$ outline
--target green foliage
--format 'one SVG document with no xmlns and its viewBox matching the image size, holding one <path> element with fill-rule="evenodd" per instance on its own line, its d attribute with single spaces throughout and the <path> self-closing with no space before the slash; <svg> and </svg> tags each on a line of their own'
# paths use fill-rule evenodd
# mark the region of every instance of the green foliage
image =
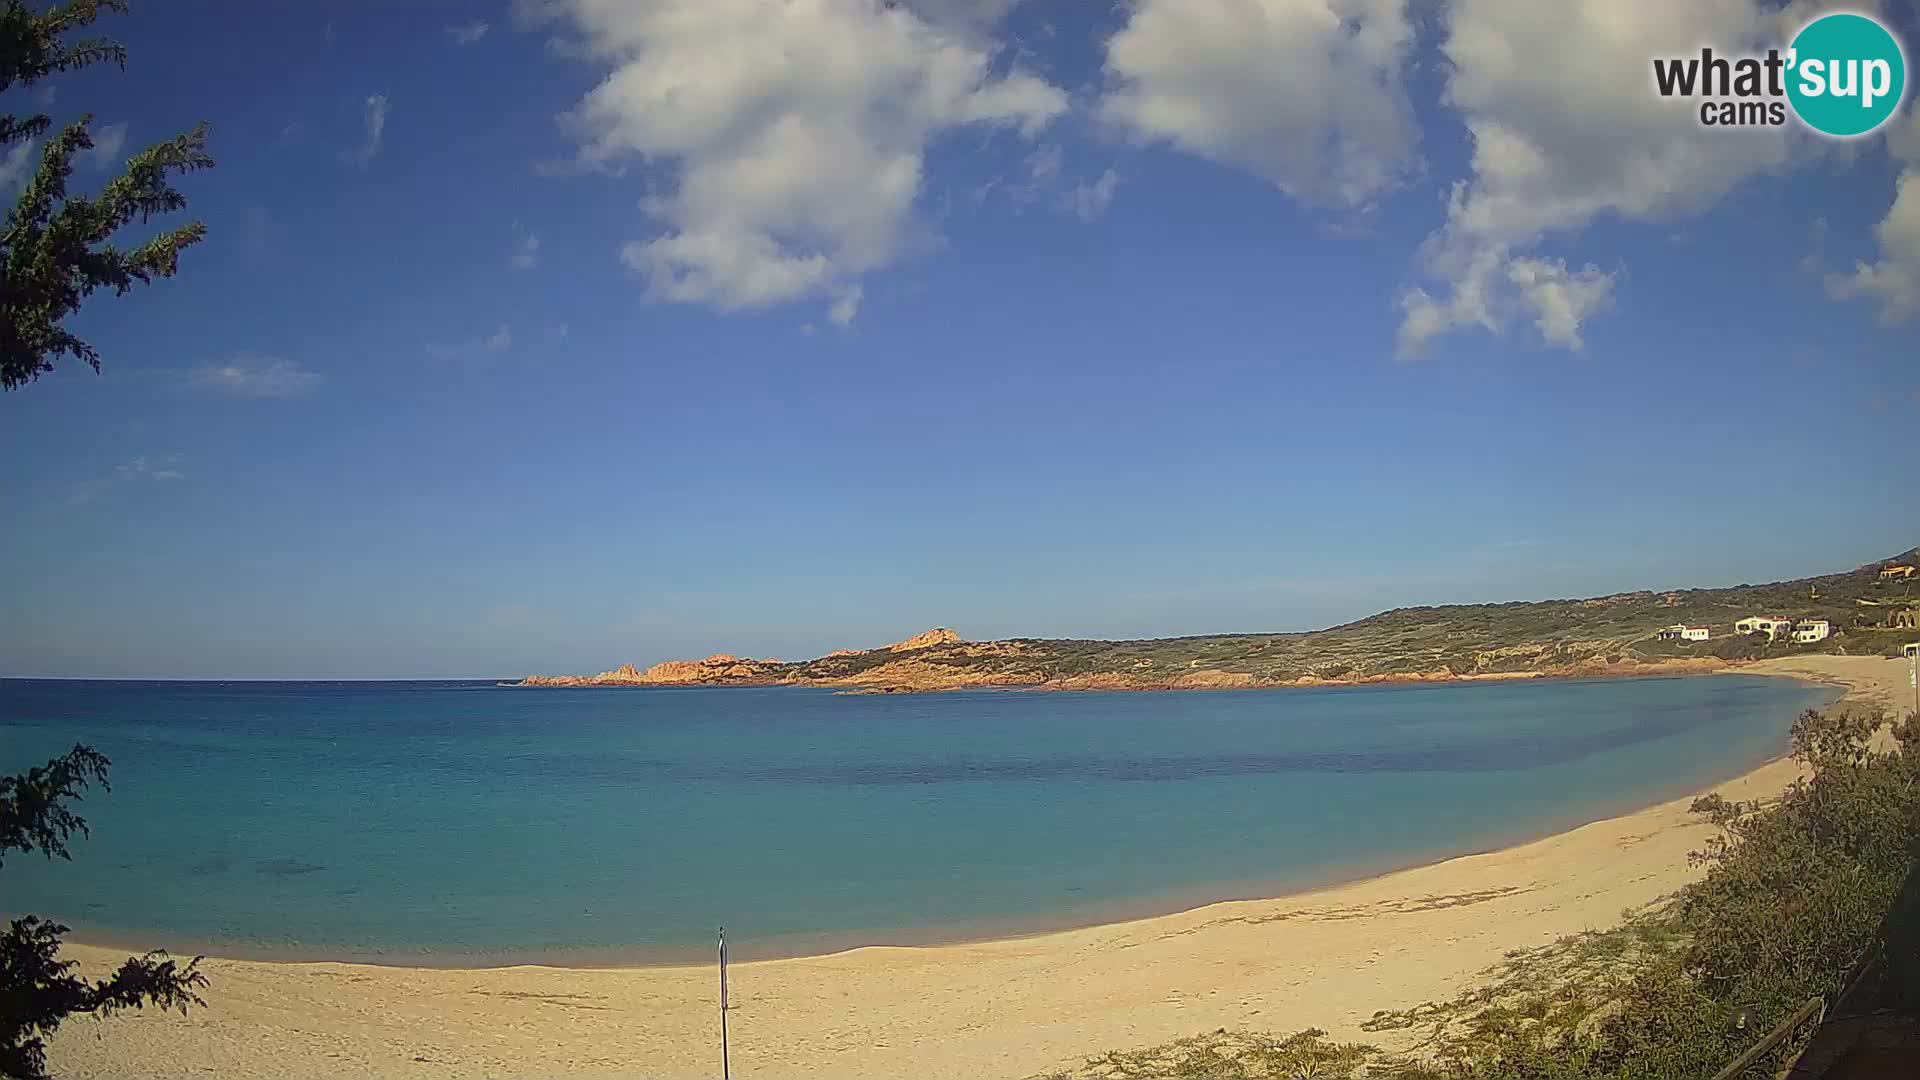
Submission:
<svg viewBox="0 0 1920 1080">
<path fill-rule="evenodd" d="M 1708 872 L 1668 901 L 1628 915 L 1622 926 L 1511 954 L 1484 982 L 1450 1000 L 1377 1015 L 1363 1026 L 1368 1032 L 1417 1035 L 1408 1052 L 1391 1055 L 1357 1045 L 1332 1075 L 1428 1080 L 1493 1080 L 1511 1077 L 1647 1080 L 1711 1077 L 1810 998 L 1871 997 L 1872 1005 L 1920 1009 L 1920 875 L 1914 870 L 1920 830 L 1920 717 L 1892 727 L 1893 746 L 1876 741 L 1879 714 L 1805 713 L 1793 728 L 1793 753 L 1812 773 L 1766 805 L 1703 797 L 1691 808 L 1721 831 L 1692 856 Z M 1207 1072 L 1205 1066 L 1225 1045 L 1223 1032 L 1166 1046 L 1090 1059 L 1077 1076 L 1304 1075 L 1300 1073 Z M 1115 1063 L 1174 1064 L 1196 1062 L 1200 1071 L 1115 1072 Z M 1770 1075 L 1799 1044 L 1792 1041 L 1755 1065 L 1754 1076 Z M 1240 1034 L 1233 1039 L 1284 1045 L 1288 1040 Z"/>
<path fill-rule="evenodd" d="M 28 852 L 38 849 L 47 855 L 71 859 L 65 842 L 75 831 L 87 836 L 85 821 L 65 807 L 65 801 L 79 799 L 81 791 L 91 783 L 111 791 L 107 779 L 108 759 L 90 748 L 78 745 L 68 754 L 19 776 L 0 778 L 0 867 L 8 850 Z"/>
<path fill-rule="evenodd" d="M 27 916 L 12 921 L 0 939 L 0 1076 L 33 1080 L 45 1078 L 45 1038 L 73 1014 L 105 1016 L 150 1004 L 163 1010 L 204 1004 L 195 991 L 207 984 L 197 957 L 183 966 L 159 950 L 126 960 L 110 978 L 90 982 L 72 974 L 74 963 L 58 959 L 58 948 L 69 927 Z M 65 755 L 17 776 L 0 778 L 0 858 L 12 850 L 68 858 L 67 840 L 74 832 L 87 836 L 86 823 L 67 807 L 91 783 L 107 789 L 108 759 L 89 747 L 77 745 Z"/>
<path fill-rule="evenodd" d="M 0 291 L 0 386 L 12 390 L 52 370 L 54 358 L 66 355 L 100 369 L 99 353 L 60 324 L 98 289 L 111 288 L 118 294 L 177 272 L 180 252 L 203 238 L 205 226 L 195 221 L 152 236 L 127 251 L 109 241 L 125 227 L 185 208 L 186 199 L 169 184 L 172 175 L 211 167 L 205 123 L 132 156 L 125 170 L 92 199 L 68 192 L 76 153 L 94 147 L 85 115 L 46 139 L 36 170 L 8 212 L 0 252 L 6 280 Z M 73 0 L 37 14 L 18 0 L 10 0 L 0 10 L 0 90 L 29 86 L 49 76 L 104 61 L 124 65 L 125 49 L 106 39 L 64 40 L 66 34 L 92 23 L 102 11 L 125 12 L 123 0 Z M 0 151 L 46 137 L 53 128 L 51 117 L 0 115 Z"/>
<path fill-rule="evenodd" d="M 1203 1080 L 1257 1080 L 1349 1076 L 1378 1050 L 1365 1044 L 1338 1044 L 1325 1041 L 1326 1031 L 1310 1029 L 1283 1037 L 1221 1029 L 1210 1035 L 1189 1038 L 1141 1051 L 1113 1052 L 1087 1062 L 1085 1074 L 1105 1080 L 1142 1080 L 1163 1078 Z"/>
</svg>

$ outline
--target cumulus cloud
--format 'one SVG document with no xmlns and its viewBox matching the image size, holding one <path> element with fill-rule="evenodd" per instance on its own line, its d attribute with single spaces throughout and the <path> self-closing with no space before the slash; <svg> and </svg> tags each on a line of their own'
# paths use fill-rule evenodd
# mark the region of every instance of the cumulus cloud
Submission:
<svg viewBox="0 0 1920 1080">
<path fill-rule="evenodd" d="M 1413 357 L 1440 334 L 1470 326 L 1499 332 L 1512 318 L 1529 318 L 1550 344 L 1578 348 L 1586 318 L 1607 305 L 1612 279 L 1592 266 L 1569 272 L 1564 262 L 1525 255 L 1550 237 L 1572 234 L 1603 217 L 1652 222 L 1673 220 L 1708 209 L 1743 180 L 1784 166 L 1813 146 L 1783 128 L 1753 128 L 1715 133 L 1702 130 L 1695 111 L 1651 92 L 1651 57 L 1682 54 L 1707 42 L 1728 53 L 1782 43 L 1821 4 L 1799 3 L 1784 9 L 1756 0 L 1574 0 L 1546 5 L 1533 0 L 1455 0 L 1446 7 L 1443 52 L 1449 68 L 1445 102 L 1460 111 L 1472 141 L 1471 176 L 1453 187 L 1444 225 L 1421 249 L 1420 268 L 1433 284 L 1410 286 L 1401 297 L 1400 352 Z"/>
<path fill-rule="evenodd" d="M 581 141 L 576 166 L 610 171 L 635 161 L 665 172 L 641 206 L 660 231 L 621 248 L 620 261 L 644 277 L 650 297 L 728 310 L 755 308 L 812 298 L 828 301 L 830 320 L 851 319 L 861 300 L 860 280 L 929 241 L 929 228 L 915 217 L 928 145 L 963 126 L 999 126 L 1032 138 L 1068 107 L 1065 93 L 1040 78 L 1016 69 L 998 70 L 988 30 L 1008 4 L 878 4 L 865 0 L 734 3 L 673 0 L 638 5 L 618 0 L 557 0 L 553 6 L 577 33 L 585 55 L 609 73 L 566 117 Z"/>
<path fill-rule="evenodd" d="M 1610 304 L 1613 277 L 1590 264 L 1578 271 L 1569 271 L 1564 259 L 1512 258 L 1507 265 L 1507 280 L 1518 290 L 1525 306 L 1533 315 L 1536 328 L 1547 343 L 1577 350 L 1583 346 L 1580 329 L 1587 316 Z"/>
<path fill-rule="evenodd" d="M 536 231 L 520 230 L 513 253 L 509 256 L 509 268 L 516 270 L 532 270 L 540 265 L 540 251 L 542 243 L 542 234 Z"/>
<path fill-rule="evenodd" d="M 1105 67 L 1111 85 L 1099 105 L 1100 116 L 1144 143 L 1165 143 L 1209 159 L 1254 171 L 1297 200 L 1345 208 L 1361 207 L 1404 180 L 1417 164 L 1417 131 L 1401 77 L 1414 36 L 1404 0 L 1138 0 L 1125 26 L 1108 41 Z"/>
<path fill-rule="evenodd" d="M 1827 291 L 1836 298 L 1863 298 L 1879 302 L 1881 321 L 1888 326 L 1903 323 L 1920 313 L 1920 107 L 1909 101 L 1904 117 L 1897 118 L 1887 137 L 1889 151 L 1905 165 L 1896 182 L 1895 197 L 1887 215 L 1874 229 L 1879 259 L 1858 262 L 1851 273 L 1827 275 Z"/>
<path fill-rule="evenodd" d="M 907 6 L 927 22 L 946 30 L 966 33 L 984 37 L 1020 0 L 908 0 Z"/>
<path fill-rule="evenodd" d="M 367 96 L 364 103 L 364 137 L 362 142 L 354 151 L 352 155 L 355 160 L 363 164 L 369 162 L 380 152 L 389 109 L 388 98 L 381 93 Z"/>
<path fill-rule="evenodd" d="M 198 389 L 243 398 L 289 398 L 307 393 L 322 381 L 321 375 L 292 360 L 268 357 L 242 356 L 226 362 L 204 365 L 187 372 L 188 384 Z"/>
<path fill-rule="evenodd" d="M 80 161 L 94 169 L 102 171 L 112 168 L 117 162 L 126 140 L 129 125 L 125 122 L 101 125 L 90 132 L 94 146 L 76 155 Z"/>
<path fill-rule="evenodd" d="M 1113 169 L 1107 169 L 1093 184 L 1081 183 L 1068 195 L 1067 204 L 1082 221 L 1090 222 L 1103 215 L 1112 203 L 1120 178 L 1119 174 Z"/>
<path fill-rule="evenodd" d="M 484 21 L 476 21 L 468 23 L 445 27 L 445 33 L 450 43 L 457 48 L 465 47 L 476 43 L 486 36 L 490 30 L 490 24 Z"/>
</svg>

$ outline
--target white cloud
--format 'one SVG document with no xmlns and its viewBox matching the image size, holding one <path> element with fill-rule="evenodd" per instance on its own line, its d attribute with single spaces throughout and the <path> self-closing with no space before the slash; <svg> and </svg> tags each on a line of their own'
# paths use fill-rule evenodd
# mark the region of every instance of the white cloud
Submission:
<svg viewBox="0 0 1920 1080">
<path fill-rule="evenodd" d="M 997 175 L 990 178 L 976 188 L 973 193 L 975 202 L 984 202 L 998 191 L 1016 204 L 1026 204 L 1037 198 L 1042 190 L 1057 183 L 1061 177 L 1065 159 L 1064 151 L 1057 144 L 1040 145 L 1027 154 L 1023 162 L 1023 176 L 1016 180 Z"/>
<path fill-rule="evenodd" d="M 16 144 L 0 158 L 0 193 L 9 193 L 24 184 L 37 163 L 36 153 L 38 146 L 38 139 L 27 139 Z"/>
<path fill-rule="evenodd" d="M 428 356 L 440 360 L 450 360 L 468 358 L 482 358 L 487 354 L 509 352 L 513 346 L 513 334 L 509 324 L 503 322 L 492 334 L 452 344 L 429 343 L 423 348 Z"/>
<path fill-rule="evenodd" d="M 983 12 L 955 2 L 902 7 L 861 0 L 736 3 L 678 0 L 636 4 L 615 0 L 559 0 L 554 6 L 580 35 L 586 55 L 610 71 L 566 118 L 581 140 L 576 166 L 609 171 L 634 160 L 666 173 L 641 205 L 661 231 L 621 248 L 620 260 L 644 277 L 652 298 L 735 311 L 816 297 L 850 318 L 859 304 L 861 279 L 929 241 L 929 229 L 915 217 L 928 144 L 954 129 L 973 124 L 1012 128 L 1031 138 L 1068 107 L 1064 92 L 1020 70 L 995 75 L 988 17 L 1004 10 L 1004 1 Z"/>
<path fill-rule="evenodd" d="M 1108 169 L 1093 184 L 1081 183 L 1067 196 L 1067 204 L 1084 222 L 1090 222 L 1103 215 L 1112 203 L 1120 178 L 1116 170 Z"/>
<path fill-rule="evenodd" d="M 148 478 L 158 481 L 185 479 L 185 474 L 174 467 L 181 461 L 181 455 L 174 454 L 157 457 L 137 457 L 123 464 L 116 466 L 116 474 L 122 479 Z"/>
<path fill-rule="evenodd" d="M 116 164 L 126 141 L 129 125 L 125 122 L 102 125 L 90 132 L 94 144 L 92 148 L 80 152 L 77 157 L 93 169 L 104 171 L 110 169 Z"/>
<path fill-rule="evenodd" d="M 1037 148 L 1029 154 L 1026 161 L 1029 180 L 1033 185 L 1043 184 L 1056 178 L 1061 171 L 1064 154 L 1058 145 L 1049 145 Z"/>
<path fill-rule="evenodd" d="M 226 362 L 204 365 L 187 372 L 188 383 L 195 388 L 241 398 L 287 398 L 305 394 L 323 381 L 321 375 L 292 360 L 266 357 L 242 356 Z"/>
<path fill-rule="evenodd" d="M 1564 260 L 1522 257 L 1510 260 L 1507 267 L 1509 282 L 1518 289 L 1525 305 L 1535 316 L 1535 326 L 1547 343 L 1577 350 L 1583 347 L 1580 328 L 1586 317 L 1610 304 L 1613 277 L 1590 264 L 1575 273 L 1569 271 Z"/>
<path fill-rule="evenodd" d="M 961 32 L 984 37 L 1020 0 L 908 0 L 907 6 L 925 21 L 945 30 Z"/>
<path fill-rule="evenodd" d="M 540 251 L 542 243 L 542 234 L 536 231 L 521 230 L 513 252 L 509 258 L 509 268 L 516 270 L 529 270 L 538 267 L 540 263 Z"/>
<path fill-rule="evenodd" d="M 1106 71 L 1112 83 L 1100 105 L 1100 116 L 1142 142 L 1164 142 L 1211 160 L 1252 170 L 1297 200 L 1347 208 L 1360 207 L 1401 182 L 1415 168 L 1417 131 L 1400 76 L 1414 37 L 1404 0 L 1138 0 L 1125 26 L 1107 44 Z"/>
<path fill-rule="evenodd" d="M 863 297 L 863 287 L 855 282 L 834 299 L 828 310 L 828 320 L 836 326 L 844 328 L 850 325 L 856 316 Z"/>
<path fill-rule="evenodd" d="M 1880 257 L 1874 262 L 1858 261 L 1850 274 L 1832 274 L 1827 277 L 1828 292 L 1836 298 L 1867 298 L 1879 302 L 1881 321 L 1888 326 L 1903 323 L 1920 313 L 1920 107 L 1909 101 L 1904 117 L 1898 118 L 1887 134 L 1888 151 L 1906 164 L 1896 182 L 1896 196 L 1886 216 L 1874 230 Z"/>
<path fill-rule="evenodd" d="M 363 164 L 372 160 L 380 151 L 389 110 L 388 98 L 381 93 L 367 96 L 364 103 L 364 121 L 365 135 L 363 141 L 353 152 L 353 158 Z"/>
<path fill-rule="evenodd" d="M 91 502 L 116 487 L 143 481 L 165 482 L 183 480 L 187 476 L 179 467 L 183 460 L 183 455 L 175 453 L 155 456 L 140 456 L 114 466 L 111 474 L 81 482 L 71 490 L 66 501 L 69 506 L 80 506 Z"/>
<path fill-rule="evenodd" d="M 1704 132 L 1694 109 L 1651 92 L 1651 58 L 1686 53 L 1708 43 L 1726 53 L 1781 44 L 1817 5 L 1802 2 L 1782 11 L 1757 0 L 1574 0 L 1546 5 L 1533 0 L 1454 0 L 1445 10 L 1446 102 L 1460 111 L 1472 141 L 1471 175 L 1453 188 L 1444 225 L 1423 247 L 1419 262 L 1439 294 L 1417 285 L 1402 293 L 1401 355 L 1417 356 L 1435 336 L 1470 326 L 1500 332 L 1513 316 L 1529 317 L 1549 343 L 1578 348 L 1585 319 L 1607 305 L 1612 279 L 1593 267 L 1570 273 L 1563 262 L 1523 255 L 1550 237 L 1571 235 L 1605 216 L 1652 223 L 1675 220 L 1706 210 L 1742 181 L 1818 151 L 1814 142 L 1780 127 Z"/>
<path fill-rule="evenodd" d="M 457 48 L 472 45 L 486 36 L 490 30 L 490 24 L 484 21 L 475 21 L 470 23 L 447 26 L 445 32 L 451 44 Z"/>
</svg>

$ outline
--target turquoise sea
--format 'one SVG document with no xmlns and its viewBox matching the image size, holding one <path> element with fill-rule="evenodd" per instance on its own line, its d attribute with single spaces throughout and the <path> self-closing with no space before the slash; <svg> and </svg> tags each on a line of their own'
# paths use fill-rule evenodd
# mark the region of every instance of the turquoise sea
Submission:
<svg viewBox="0 0 1920 1080">
<path fill-rule="evenodd" d="M 112 758 L 112 793 L 90 792 L 82 807 L 93 835 L 74 839 L 72 863 L 11 855 L 0 908 L 55 917 L 96 941 L 179 950 L 452 963 L 555 959 L 583 962 L 703 957 L 723 923 L 736 959 L 881 942 L 922 942 L 1050 928 L 1281 892 L 1516 842 L 1684 794 L 1782 753 L 1793 716 L 1838 694 L 1776 677 L 1709 677 L 1232 692 L 1098 693 L 974 692 L 853 697 L 815 689 L 518 689 L 481 682 L 331 683 L 0 681 L 0 771 L 12 774 L 82 741 Z"/>
</svg>

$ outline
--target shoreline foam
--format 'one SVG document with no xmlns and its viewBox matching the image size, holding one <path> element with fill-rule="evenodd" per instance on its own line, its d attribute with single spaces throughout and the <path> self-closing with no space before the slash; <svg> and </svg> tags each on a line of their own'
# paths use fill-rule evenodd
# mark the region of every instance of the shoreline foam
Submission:
<svg viewBox="0 0 1920 1080">
<path fill-rule="evenodd" d="M 1347 1039 L 1372 1012 L 1446 997 L 1507 951 L 1617 922 L 1620 912 L 1667 894 L 1697 875 L 1684 856 L 1712 831 L 1687 814 L 1692 795 L 1532 841 L 1273 899 L 1226 901 L 1169 914 L 1022 936 L 933 946 L 865 946 L 842 952 L 735 964 L 731 1021 L 736 1070 L 782 1076 L 1027 1075 L 1109 1049 L 1148 1044 L 1226 1025 L 1289 1030 L 1314 1024 Z M 711 964 L 602 968 L 536 966 L 425 968 L 353 963 L 211 959 L 207 1011 L 117 1017 L 105 1028 L 71 1021 L 54 1040 L 51 1059 L 63 1075 L 313 1074 L 398 1076 L 710 1074 L 716 1053 Z M 1793 657 L 1735 669 L 1840 685 L 1847 703 L 1899 707 L 1907 679 L 1904 661 L 1853 657 Z M 1739 799 L 1773 795 L 1799 775 L 1797 763 L 1778 758 L 1710 789 Z M 125 952 L 75 944 L 66 951 L 91 976 L 117 963 Z"/>
</svg>

